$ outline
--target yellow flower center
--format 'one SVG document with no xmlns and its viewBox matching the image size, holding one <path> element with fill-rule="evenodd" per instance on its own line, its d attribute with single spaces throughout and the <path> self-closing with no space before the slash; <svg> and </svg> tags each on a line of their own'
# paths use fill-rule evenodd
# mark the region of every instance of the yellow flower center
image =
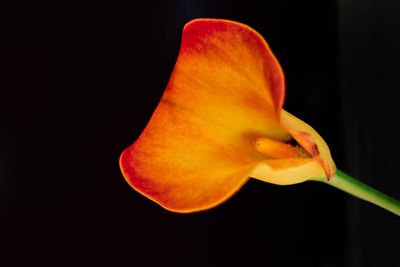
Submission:
<svg viewBox="0 0 400 267">
<path fill-rule="evenodd" d="M 302 158 L 308 158 L 312 156 L 300 146 L 297 144 L 293 145 L 276 140 L 265 137 L 260 137 L 255 139 L 254 144 L 255 149 L 259 152 L 272 158 L 276 159 L 297 158 L 301 157 Z"/>
</svg>

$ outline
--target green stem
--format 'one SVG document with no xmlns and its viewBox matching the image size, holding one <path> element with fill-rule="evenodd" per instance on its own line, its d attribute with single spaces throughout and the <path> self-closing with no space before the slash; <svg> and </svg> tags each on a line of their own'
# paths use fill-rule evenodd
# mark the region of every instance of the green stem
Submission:
<svg viewBox="0 0 400 267">
<path fill-rule="evenodd" d="M 316 179 L 315 181 L 323 182 L 339 189 L 366 201 L 370 202 L 387 210 L 399 216 L 400 216 L 400 201 L 390 197 L 378 191 L 358 180 L 353 178 L 345 173 L 339 170 L 337 170 L 335 175 L 328 181 L 326 178 L 320 179 Z"/>
</svg>

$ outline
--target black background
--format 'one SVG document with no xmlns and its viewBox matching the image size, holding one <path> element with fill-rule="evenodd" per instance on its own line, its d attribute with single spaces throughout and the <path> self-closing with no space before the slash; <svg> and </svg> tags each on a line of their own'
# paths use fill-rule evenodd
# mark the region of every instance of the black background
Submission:
<svg viewBox="0 0 400 267">
<path fill-rule="evenodd" d="M 310 183 L 282 187 L 251 180 L 232 198 L 222 205 L 209 211 L 186 215 L 167 212 L 131 189 L 123 179 L 118 164 L 119 153 L 139 136 L 156 106 L 167 83 L 177 57 L 183 24 L 194 18 L 209 17 L 237 20 L 254 28 L 264 36 L 282 65 L 286 76 L 287 90 L 285 109 L 312 125 L 328 143 L 338 167 L 393 197 L 400 198 L 399 159 L 400 144 L 397 139 L 400 133 L 397 91 L 400 71 L 399 5 L 394 1 L 344 1 L 229 1 L 138 1 L 129 6 L 108 5 L 74 6 L 20 6 L 13 10 L 17 15 L 2 16 L 0 64 L 0 266 L 11 266 L 304 266 L 397 266 L 398 262 L 399 219 L 395 215 L 322 184 Z"/>
</svg>

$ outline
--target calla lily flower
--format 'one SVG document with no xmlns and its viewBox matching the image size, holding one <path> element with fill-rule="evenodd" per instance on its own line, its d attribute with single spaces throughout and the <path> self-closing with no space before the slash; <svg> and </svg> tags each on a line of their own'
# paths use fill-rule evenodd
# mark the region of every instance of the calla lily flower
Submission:
<svg viewBox="0 0 400 267">
<path fill-rule="evenodd" d="M 190 212 L 210 208 L 219 204 L 230 197 L 251 177 L 271 183 L 283 185 L 299 183 L 314 178 L 323 176 L 329 178 L 335 173 L 335 166 L 326 143 L 310 126 L 282 109 L 285 92 L 284 76 L 280 66 L 263 37 L 250 27 L 233 21 L 212 19 L 197 19 L 185 25 L 183 32 L 181 47 L 174 71 L 159 104 L 145 129 L 136 142 L 123 152 L 120 159 L 120 164 L 124 177 L 133 188 L 167 209 L 179 212 Z"/>
<path fill-rule="evenodd" d="M 279 185 L 287 185 L 299 183 L 309 180 L 328 179 L 335 174 L 336 168 L 327 145 L 318 133 L 304 122 L 282 109 L 285 93 L 284 75 L 278 61 L 261 35 L 246 25 L 232 21 L 215 19 L 197 19 L 186 24 L 183 30 L 181 46 L 176 64 L 166 89 L 159 104 L 146 127 L 138 139 L 121 154 L 120 167 L 127 182 L 139 192 L 169 210 L 177 212 L 192 212 L 211 208 L 225 201 L 237 191 L 251 178 Z"/>
</svg>

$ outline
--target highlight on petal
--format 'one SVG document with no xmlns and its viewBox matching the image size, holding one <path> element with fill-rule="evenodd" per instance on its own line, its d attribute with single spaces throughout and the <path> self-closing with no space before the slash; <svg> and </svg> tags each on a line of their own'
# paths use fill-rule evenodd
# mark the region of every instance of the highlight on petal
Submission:
<svg viewBox="0 0 400 267">
<path fill-rule="evenodd" d="M 328 177 L 334 173 L 334 165 L 325 142 L 312 128 L 283 110 L 282 106 L 285 92 L 283 71 L 265 41 L 256 31 L 245 25 L 233 21 L 213 19 L 197 19 L 189 23 L 184 27 L 180 52 L 172 75 L 160 102 L 144 131 L 136 141 L 121 154 L 120 165 L 123 175 L 131 186 L 138 191 L 167 209 L 179 212 L 189 212 L 207 209 L 219 204 L 231 196 L 251 177 L 278 184 L 292 184 L 326 174 Z M 298 145 L 288 143 L 294 138 Z"/>
<path fill-rule="evenodd" d="M 252 177 L 260 180 L 279 185 L 289 185 L 304 182 L 316 178 L 324 177 L 325 175 L 324 171 L 320 164 L 315 160 L 311 158 L 290 158 L 292 159 L 278 160 L 266 160 L 258 164 L 252 171 L 250 175 Z"/>
</svg>

